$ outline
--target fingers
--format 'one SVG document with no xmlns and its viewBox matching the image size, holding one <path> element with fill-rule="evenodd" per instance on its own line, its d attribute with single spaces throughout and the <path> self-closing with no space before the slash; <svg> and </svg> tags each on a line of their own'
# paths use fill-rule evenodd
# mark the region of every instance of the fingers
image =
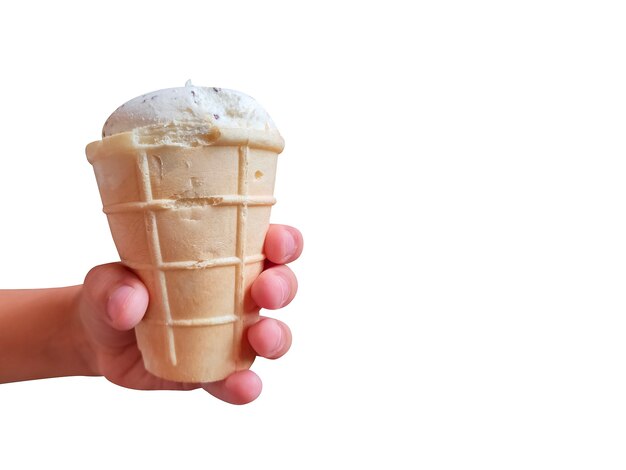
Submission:
<svg viewBox="0 0 626 470">
<path fill-rule="evenodd" d="M 274 319 L 264 318 L 248 329 L 248 340 L 258 355 L 271 359 L 279 358 L 287 352 L 291 345 L 292 337 L 289 328 L 283 323 Z M 202 384 L 202 388 L 219 399 L 232 404 L 241 405 L 254 401 L 260 394 L 262 390 L 262 381 L 253 371 L 247 370 L 233 373 L 224 380 L 217 382 Z M 192 389 L 195 387 L 191 386 L 185 389 Z"/>
<path fill-rule="evenodd" d="M 134 341 L 134 334 L 131 330 L 141 320 L 147 309 L 149 298 L 147 290 L 138 277 L 119 263 L 113 263 L 95 267 L 86 276 L 81 293 L 81 313 L 84 322 L 91 332 L 100 342 L 114 346 L 122 346 Z M 128 334 L 122 336 L 119 332 L 127 332 Z"/>
<path fill-rule="evenodd" d="M 303 238 L 301 232 L 291 226 L 274 224 L 270 226 L 265 239 L 264 251 L 268 260 L 276 264 L 285 264 L 294 261 L 301 255 L 303 247 Z"/>
<path fill-rule="evenodd" d="M 276 359 L 281 357 L 290 349 L 292 342 L 292 335 L 288 326 L 284 323 L 274 319 L 264 318 L 252 326 L 248 330 L 248 341 L 258 355 L 270 359 Z"/>
<path fill-rule="evenodd" d="M 251 286 L 251 294 L 254 301 L 259 307 L 273 310 L 281 308 L 289 304 L 293 299 L 296 294 L 298 286 L 297 279 L 291 270 L 287 266 L 279 265 L 267 269 L 261 273 Z"/>
<path fill-rule="evenodd" d="M 248 403 L 256 399 L 260 394 L 262 390 L 262 383 L 259 377 L 253 372 L 248 370 L 233 373 L 224 380 L 217 382 L 203 384 L 202 388 L 217 398 L 226 402 L 233 404 L 240 405 Z"/>
</svg>

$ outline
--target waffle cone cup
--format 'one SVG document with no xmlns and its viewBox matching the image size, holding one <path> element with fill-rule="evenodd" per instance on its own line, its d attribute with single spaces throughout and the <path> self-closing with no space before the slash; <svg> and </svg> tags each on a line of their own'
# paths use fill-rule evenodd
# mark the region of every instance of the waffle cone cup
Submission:
<svg viewBox="0 0 626 470">
<path fill-rule="evenodd" d="M 249 287 L 264 267 L 263 246 L 272 206 L 277 156 L 283 149 L 284 142 L 276 130 L 224 129 L 212 128 L 210 132 L 199 136 L 192 144 L 167 141 L 162 128 L 158 130 L 143 129 L 117 134 L 89 144 L 86 149 L 87 157 L 94 169 L 105 213 L 122 263 L 135 272 L 147 287 L 150 297 L 147 313 L 135 331 L 146 369 L 158 377 L 181 382 L 209 382 L 223 379 L 233 372 L 249 368 L 256 357 L 246 338 L 246 329 L 258 320 L 259 309 L 251 299 Z"/>
</svg>

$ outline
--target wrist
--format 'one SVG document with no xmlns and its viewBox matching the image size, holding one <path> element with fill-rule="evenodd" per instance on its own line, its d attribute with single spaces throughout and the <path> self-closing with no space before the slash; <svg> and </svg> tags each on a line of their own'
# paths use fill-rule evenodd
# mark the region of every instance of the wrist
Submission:
<svg viewBox="0 0 626 470">
<path fill-rule="evenodd" d="M 0 351 L 2 351 L 2 366 L 0 370 L 0 383 L 76 375 L 95 375 L 87 342 L 78 316 L 77 301 L 80 294 L 80 286 L 63 288 L 20 290 L 0 290 Z"/>
<path fill-rule="evenodd" d="M 82 302 L 81 297 L 83 285 L 66 287 L 68 304 L 67 308 L 68 316 L 68 335 L 70 339 L 77 369 L 82 371 L 72 375 L 96 376 L 101 375 L 98 370 L 96 354 L 91 341 L 86 331 L 82 316 L 81 309 Z"/>
</svg>

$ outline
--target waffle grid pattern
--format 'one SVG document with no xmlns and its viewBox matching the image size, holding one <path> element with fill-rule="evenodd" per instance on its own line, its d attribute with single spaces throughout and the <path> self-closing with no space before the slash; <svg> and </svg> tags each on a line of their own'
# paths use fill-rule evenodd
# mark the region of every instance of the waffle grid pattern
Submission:
<svg viewBox="0 0 626 470">
<path fill-rule="evenodd" d="M 139 152 L 137 166 L 141 200 L 108 205 L 102 209 L 107 215 L 128 212 L 143 212 L 148 238 L 148 247 L 150 255 L 150 264 L 141 263 L 130 260 L 122 260 L 130 269 L 153 271 L 159 295 L 163 306 L 162 317 L 145 320 L 151 323 L 164 326 L 169 352 L 169 359 L 172 365 L 177 365 L 175 337 L 173 327 L 201 327 L 234 323 L 234 328 L 243 328 L 245 276 L 245 265 L 260 262 L 266 258 L 262 255 L 246 256 L 246 220 L 249 206 L 272 206 L 275 202 L 275 198 L 266 196 L 248 196 L 248 145 L 238 146 L 238 189 L 236 195 L 218 195 L 203 198 L 153 199 L 150 171 L 147 152 Z M 206 205 L 217 206 L 237 206 L 237 222 L 236 256 L 232 257 L 216 258 L 198 261 L 183 260 L 164 263 L 157 224 L 156 212 Z M 206 269 L 222 266 L 235 266 L 235 287 L 234 312 L 219 316 L 213 316 L 209 318 L 185 319 L 173 320 L 169 300 L 165 272 L 173 270 Z"/>
</svg>

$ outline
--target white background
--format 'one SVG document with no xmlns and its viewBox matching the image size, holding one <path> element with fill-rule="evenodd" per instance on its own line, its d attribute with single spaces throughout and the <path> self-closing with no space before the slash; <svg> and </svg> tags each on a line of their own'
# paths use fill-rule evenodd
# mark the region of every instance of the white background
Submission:
<svg viewBox="0 0 626 470">
<path fill-rule="evenodd" d="M 293 351 L 279 361 L 258 360 L 253 367 L 265 382 L 264 394 L 254 403 L 240 408 L 224 404 L 204 393 L 140 392 L 118 388 L 99 378 L 69 378 L 0 385 L 0 465 L 4 468 L 179 468 L 262 468 L 519 469 L 614 469 L 626 467 L 626 222 L 626 61 L 626 16 L 620 1 L 275 2 L 139 1 L 102 2 L 4 2 L 0 8 L 0 195 L 1 201 L 0 286 L 7 289 L 79 284 L 90 267 L 117 259 L 91 169 L 84 155 L 85 144 L 98 138 L 103 121 L 120 103 L 147 91 L 182 85 L 190 77 L 195 84 L 239 89 L 256 97 L 271 113 L 288 144 L 280 159 L 273 221 L 295 225 L 306 235 L 306 253 L 293 267 L 302 283 L 297 299 L 277 315 L 294 329 Z"/>
</svg>

